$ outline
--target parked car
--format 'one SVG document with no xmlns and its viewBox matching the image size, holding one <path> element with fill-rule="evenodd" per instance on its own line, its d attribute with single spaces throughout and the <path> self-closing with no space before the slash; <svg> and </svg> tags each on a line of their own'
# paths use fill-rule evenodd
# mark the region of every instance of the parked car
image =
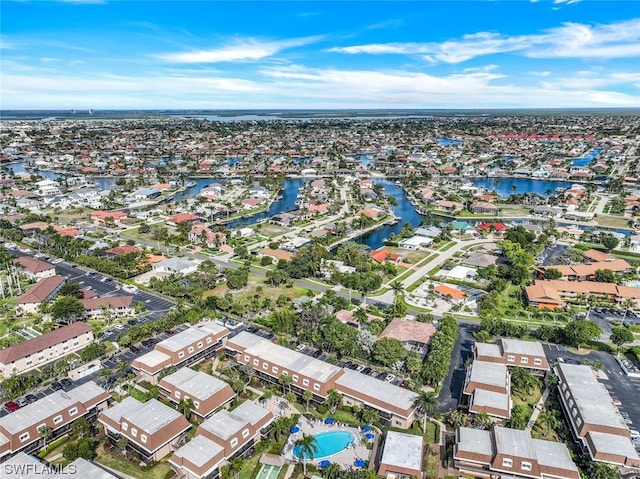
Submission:
<svg viewBox="0 0 640 479">
<path fill-rule="evenodd" d="M 22 398 L 18 398 L 15 402 L 18 404 L 19 407 L 23 407 L 27 405 L 28 403 L 28 402 L 25 398 L 21 397 Z"/>
<path fill-rule="evenodd" d="M 623 405 L 619 398 L 615 397 L 611 397 L 612 400 L 614 405 L 619 406 Z"/>
<path fill-rule="evenodd" d="M 142 350 L 139 347 L 135 346 L 131 346 L 130 348 L 131 352 L 136 353 L 138 353 Z"/>
<path fill-rule="evenodd" d="M 9 401 L 5 403 L 4 408 L 10 413 L 15 411 L 19 409 L 20 407 L 18 404 L 13 401 Z"/>
<path fill-rule="evenodd" d="M 171 335 L 170 336 L 175 334 L 173 330 L 169 329 L 164 331 L 167 335 Z"/>
<path fill-rule="evenodd" d="M 30 404 L 37 401 L 38 397 L 33 394 L 28 394 L 25 396 L 25 400 L 26 398 L 28 404 Z"/>
<path fill-rule="evenodd" d="M 64 378 L 60 380 L 60 384 L 61 383 L 63 387 L 68 387 L 72 385 L 73 384 L 71 380 L 68 378 Z"/>
<path fill-rule="evenodd" d="M 640 438 L 640 432 L 636 430 L 632 429 L 630 429 L 630 434 L 631 438 Z"/>
<path fill-rule="evenodd" d="M 51 387 L 52 390 L 57 391 L 62 389 L 63 387 L 61 383 L 56 381 L 57 382 L 53 382 L 50 387 Z"/>
</svg>

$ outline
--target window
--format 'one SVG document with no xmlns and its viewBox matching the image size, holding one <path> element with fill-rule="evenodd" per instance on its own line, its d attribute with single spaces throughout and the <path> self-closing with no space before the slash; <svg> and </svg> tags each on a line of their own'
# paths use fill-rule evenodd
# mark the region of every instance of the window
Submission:
<svg viewBox="0 0 640 479">
<path fill-rule="evenodd" d="M 402 426 L 402 422 L 397 420 L 396 419 L 395 424 L 398 426 Z"/>
<path fill-rule="evenodd" d="M 583 422 L 581 418 L 579 417 L 577 417 L 576 420 L 576 427 L 579 428 L 582 424 Z"/>
<path fill-rule="evenodd" d="M 233 447 L 237 446 L 238 442 L 238 439 L 237 438 L 233 438 L 230 442 L 231 447 Z"/>
<path fill-rule="evenodd" d="M 30 436 L 29 432 L 27 432 L 20 435 L 20 442 L 24 442 L 28 440 L 30 437 Z"/>
<path fill-rule="evenodd" d="M 537 358 L 535 359 L 534 360 L 534 365 L 540 365 L 542 364 L 542 360 Z"/>
<path fill-rule="evenodd" d="M 131 434 L 133 437 L 137 437 L 137 430 L 136 428 L 132 428 L 131 430 Z"/>
<path fill-rule="evenodd" d="M 62 422 L 62 415 L 60 415 L 56 416 L 53 420 L 54 424 L 60 424 L 58 423 Z"/>
<path fill-rule="evenodd" d="M 250 430 L 246 429 L 242 432 L 242 437 L 245 438 L 247 438 L 249 435 L 249 431 Z"/>
<path fill-rule="evenodd" d="M 532 464 L 528 462 L 522 462 L 521 465 L 521 469 L 524 471 L 531 471 L 532 467 Z"/>
<path fill-rule="evenodd" d="M 181 351 L 178 355 L 179 358 L 184 358 L 185 354 L 184 351 Z"/>
<path fill-rule="evenodd" d="M 197 401 L 193 401 L 193 404 L 196 409 L 200 408 L 199 407 L 199 402 Z"/>
<path fill-rule="evenodd" d="M 264 370 L 268 370 L 268 363 L 264 362 L 266 363 L 263 363 L 263 368 Z"/>
<path fill-rule="evenodd" d="M 254 367 L 255 366 L 259 366 L 259 358 L 258 360 L 257 358 L 253 360 Z"/>
<path fill-rule="evenodd" d="M 510 354 L 507 358 L 508 361 L 510 362 L 514 362 L 515 360 L 515 356 L 511 355 Z"/>
<path fill-rule="evenodd" d="M 248 355 L 244 355 L 244 360 L 245 362 L 249 362 L 250 360 L 250 356 Z"/>
<path fill-rule="evenodd" d="M 194 347 L 192 346 L 191 345 L 188 349 L 188 353 L 193 353 L 194 351 Z"/>
<path fill-rule="evenodd" d="M 577 415 L 577 409 L 575 408 L 573 408 L 571 412 L 573 417 L 576 417 Z"/>
<path fill-rule="evenodd" d="M 145 434 L 141 434 L 141 435 L 140 439 L 142 443 L 146 443 L 147 441 L 147 436 Z"/>
<path fill-rule="evenodd" d="M 73 416 L 73 415 L 77 414 L 78 410 L 77 411 L 77 407 L 73 407 L 75 408 L 70 409 L 68 413 L 69 413 L 69 416 Z"/>
<path fill-rule="evenodd" d="M 566 391 L 567 387 L 567 384 L 566 383 L 562 383 L 561 387 L 563 391 Z"/>
<path fill-rule="evenodd" d="M 298 382 L 299 378 L 297 375 L 293 375 L 292 377 L 294 382 Z"/>
<path fill-rule="evenodd" d="M 303 385 L 305 386 L 309 386 L 309 380 L 307 379 L 303 379 Z"/>
<path fill-rule="evenodd" d="M 272 369 L 272 373 L 277 374 L 279 370 L 279 368 L 275 366 L 273 366 Z"/>
<path fill-rule="evenodd" d="M 513 463 L 512 459 L 507 458 L 503 458 L 502 462 L 502 466 L 505 467 L 511 468 L 513 464 Z"/>
<path fill-rule="evenodd" d="M 204 347 L 203 346 L 203 342 L 201 341 L 197 343 L 197 347 L 200 348 Z"/>
<path fill-rule="evenodd" d="M 575 404 L 573 399 L 570 399 L 569 402 L 569 406 L 570 408 L 574 406 L 574 404 Z"/>
<path fill-rule="evenodd" d="M 128 424 L 126 423 L 122 423 L 122 430 L 126 432 L 127 430 L 128 432 Z"/>
<path fill-rule="evenodd" d="M 319 391 L 320 389 L 320 385 L 316 383 L 314 383 L 314 387 L 313 385 L 314 390 Z"/>
<path fill-rule="evenodd" d="M 175 391 L 175 397 L 179 399 L 181 396 L 181 395 L 180 391 Z"/>
<path fill-rule="evenodd" d="M 212 338 L 210 337 L 209 336 L 206 340 L 207 344 L 211 344 L 212 342 Z"/>
<path fill-rule="evenodd" d="M 523 364 L 527 364 L 528 362 L 528 358 L 526 357 L 522 357 L 520 361 Z"/>
<path fill-rule="evenodd" d="M 287 372 L 286 370 L 282 372 L 283 377 L 284 376 L 288 376 L 289 375 L 288 370 Z"/>
</svg>

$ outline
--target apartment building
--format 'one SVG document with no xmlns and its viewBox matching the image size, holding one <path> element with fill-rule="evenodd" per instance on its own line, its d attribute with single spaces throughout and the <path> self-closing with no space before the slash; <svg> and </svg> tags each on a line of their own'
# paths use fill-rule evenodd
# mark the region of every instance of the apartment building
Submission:
<svg viewBox="0 0 640 479">
<path fill-rule="evenodd" d="M 118 404 L 102 412 L 97 420 L 105 427 L 105 431 L 110 440 L 115 443 L 122 437 L 128 439 L 127 448 L 144 462 L 158 461 L 177 448 L 178 442 L 186 433 L 191 426 L 184 416 L 175 410 L 155 399 L 151 399 L 143 403 L 129 396 Z"/>
<path fill-rule="evenodd" d="M 377 474 L 382 477 L 409 478 L 423 478 L 423 462 L 425 445 L 421 436 L 402 433 L 393 431 L 389 431 L 386 436 L 383 446 L 382 455 L 377 470 Z"/>
<path fill-rule="evenodd" d="M 55 266 L 47 262 L 28 256 L 21 256 L 14 260 L 15 264 L 20 266 L 26 275 L 30 278 L 37 280 L 54 276 L 56 275 Z"/>
<path fill-rule="evenodd" d="M 57 329 L 45 334 L 4 349 L 0 351 L 0 371 L 3 376 L 7 377 L 13 374 L 20 374 L 24 372 L 57 360 L 71 353 L 82 349 L 93 341 L 94 337 L 91 326 L 82 322 L 77 322 Z"/>
<path fill-rule="evenodd" d="M 90 319 L 97 319 L 109 314 L 118 317 L 124 317 L 133 316 L 134 310 L 132 303 L 133 299 L 133 296 L 116 296 L 112 297 L 98 297 L 81 299 L 80 301 L 83 305 L 85 318 Z"/>
<path fill-rule="evenodd" d="M 46 425 L 52 429 L 53 434 L 49 441 L 54 440 L 69 431 L 73 422 L 78 418 L 83 417 L 90 421 L 95 420 L 99 412 L 106 408 L 110 395 L 92 380 L 68 391 L 57 391 L 19 409 L 12 413 L 0 418 L 0 461 L 20 451 L 27 453 L 35 452 L 42 446 L 43 442 L 39 432 Z"/>
<path fill-rule="evenodd" d="M 579 301 L 580 296 L 585 298 L 592 296 L 614 303 L 622 303 L 628 299 L 632 301 L 636 307 L 640 307 L 640 288 L 618 285 L 611 283 L 588 281 L 540 280 L 535 280 L 532 285 L 526 287 L 525 291 L 527 298 L 529 304 L 540 309 L 546 307 L 550 309 L 564 306 L 565 302 L 570 300 Z"/>
<path fill-rule="evenodd" d="M 17 306 L 19 310 L 25 313 L 36 313 L 40 305 L 53 299 L 62 285 L 64 284 L 65 278 L 61 276 L 52 276 L 41 279 L 26 292 L 17 298 Z"/>
<path fill-rule="evenodd" d="M 565 444 L 557 442 L 535 439 L 526 431 L 495 426 L 492 431 L 480 430 L 461 426 L 456 432 L 453 455 L 454 465 L 464 477 L 485 478 L 507 478 L 568 479 L 581 479 L 578 469 L 573 461 Z"/>
<path fill-rule="evenodd" d="M 203 372 L 196 371 L 184 366 L 174 373 L 164 377 L 159 382 L 160 393 L 172 402 L 178 404 L 183 400 L 190 399 L 193 403 L 192 413 L 201 421 L 207 418 L 217 409 L 227 404 L 235 397 L 235 393 L 229 384 Z"/>
<path fill-rule="evenodd" d="M 504 364 L 508 366 L 515 366 L 530 369 L 541 372 L 549 371 L 550 369 L 542 344 L 539 342 L 508 338 L 499 338 L 495 344 L 481 343 L 475 343 L 473 349 L 474 359 L 489 362 Z"/>
<path fill-rule="evenodd" d="M 462 406 L 467 406 L 469 411 L 473 413 L 486 413 L 492 416 L 505 419 L 509 418 L 511 412 L 510 381 L 510 375 L 507 366 L 501 363 L 475 360 L 467 371 L 461 399 Z"/>
<path fill-rule="evenodd" d="M 158 374 L 164 369 L 171 366 L 181 367 L 190 365 L 212 356 L 223 347 L 223 341 L 231 333 L 228 329 L 213 322 L 207 321 L 168 338 L 155 345 L 153 350 L 133 361 L 132 366 L 139 374 L 143 378 L 154 384 L 158 383 Z"/>
<path fill-rule="evenodd" d="M 235 357 L 238 362 L 252 367 L 256 372 L 256 376 L 264 381 L 278 384 L 281 376 L 291 376 L 291 390 L 299 395 L 306 391 L 313 393 L 313 402 L 322 403 L 332 388 L 344 395 L 343 402 L 347 405 L 371 408 L 378 411 L 382 420 L 387 424 L 405 428 L 409 427 L 415 418 L 415 401 L 417 394 L 389 383 L 352 370 L 339 367 L 275 344 L 257 335 L 244 331 L 228 340 L 225 347 L 229 355 Z"/>
<path fill-rule="evenodd" d="M 224 461 L 228 461 L 233 457 L 246 455 L 267 431 L 274 419 L 272 413 L 257 403 L 250 401 L 246 401 L 232 411 L 223 410 L 215 414 L 200 425 L 193 440 L 175 451 L 169 462 L 179 475 L 184 475 L 189 479 L 200 479 L 206 477 L 214 477 L 216 471 Z"/>
<path fill-rule="evenodd" d="M 559 363 L 554 368 L 558 378 L 558 395 L 563 411 L 572 431 L 573 436 L 586 449 L 593 460 L 621 466 L 640 467 L 640 459 L 630 439 L 629 427 L 624 423 L 607 390 L 598 381 L 590 366 Z"/>
</svg>

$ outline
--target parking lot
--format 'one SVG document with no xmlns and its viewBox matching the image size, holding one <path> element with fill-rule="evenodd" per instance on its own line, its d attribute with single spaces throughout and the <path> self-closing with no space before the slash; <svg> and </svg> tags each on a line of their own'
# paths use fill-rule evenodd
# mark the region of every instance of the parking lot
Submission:
<svg viewBox="0 0 640 479">
<path fill-rule="evenodd" d="M 557 264 L 561 264 L 566 261 L 569 257 L 569 249 L 568 245 L 561 243 L 556 243 L 558 244 L 547 246 L 536 258 L 536 263 L 546 266 Z"/>
<path fill-rule="evenodd" d="M 550 364 L 555 364 L 560 357 L 566 362 L 577 364 L 582 364 L 585 359 L 592 362 L 597 359 L 602 362 L 603 366 L 602 372 L 606 375 L 606 380 L 604 377 L 598 380 L 608 389 L 611 397 L 619 399 L 620 404 L 618 408 L 622 414 L 627 414 L 632 423 L 629 428 L 638 430 L 640 427 L 640 401 L 638 397 L 640 390 L 640 378 L 633 378 L 626 375 L 618 363 L 613 355 L 603 352 L 593 351 L 585 355 L 575 354 L 568 351 L 565 346 L 557 345 L 548 345 L 544 344 L 544 349 Z"/>
<path fill-rule="evenodd" d="M 603 332 L 600 339 L 604 340 L 608 340 L 610 336 L 613 323 L 619 323 L 640 324 L 640 315 L 630 310 L 610 308 L 604 308 L 596 307 L 589 310 L 587 318 L 600 326 Z"/>
</svg>

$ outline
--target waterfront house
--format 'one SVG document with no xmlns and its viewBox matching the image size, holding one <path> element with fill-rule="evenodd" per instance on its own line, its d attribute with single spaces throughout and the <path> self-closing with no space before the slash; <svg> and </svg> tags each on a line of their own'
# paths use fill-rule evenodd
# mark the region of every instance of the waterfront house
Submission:
<svg viewBox="0 0 640 479">
<path fill-rule="evenodd" d="M 471 212 L 475 214 L 487 214 L 498 215 L 498 208 L 494 205 L 488 202 L 476 202 L 471 205 Z"/>
<path fill-rule="evenodd" d="M 464 209 L 464 205 L 458 202 L 446 200 L 440 200 L 435 202 L 435 209 L 447 212 L 452 213 L 463 210 Z"/>
</svg>

